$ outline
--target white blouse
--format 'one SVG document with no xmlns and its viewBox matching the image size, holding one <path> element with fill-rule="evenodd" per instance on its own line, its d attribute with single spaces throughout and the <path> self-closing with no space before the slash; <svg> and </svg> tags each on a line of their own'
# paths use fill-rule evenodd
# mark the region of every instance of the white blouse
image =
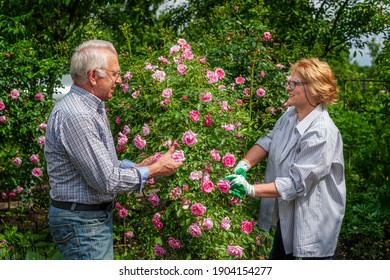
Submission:
<svg viewBox="0 0 390 280">
<path fill-rule="evenodd" d="M 260 138 L 256 143 L 268 152 L 267 166 L 264 183 L 274 182 L 281 197 L 276 199 L 262 198 L 260 208 L 259 227 L 268 232 L 271 226 L 275 226 L 278 219 L 280 220 L 281 231 L 286 254 L 292 253 L 296 257 L 325 257 L 334 255 L 341 226 L 345 211 L 346 197 L 346 190 L 344 172 L 343 143 L 340 133 L 325 109 L 320 104 L 308 115 L 302 121 L 298 122 L 297 113 L 294 107 L 290 107 L 277 122 L 272 131 L 265 136 Z"/>
</svg>

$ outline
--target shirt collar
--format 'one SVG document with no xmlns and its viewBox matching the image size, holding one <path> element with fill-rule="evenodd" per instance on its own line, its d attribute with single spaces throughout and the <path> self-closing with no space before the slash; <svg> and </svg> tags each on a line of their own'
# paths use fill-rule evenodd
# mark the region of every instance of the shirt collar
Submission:
<svg viewBox="0 0 390 280">
<path fill-rule="evenodd" d="M 105 103 L 102 101 L 100 99 L 89 92 L 75 85 L 72 85 L 71 88 L 71 92 L 73 92 L 80 96 L 84 103 L 86 104 L 94 110 L 100 113 L 104 113 L 102 112 L 105 111 Z"/>
<path fill-rule="evenodd" d="M 321 106 L 323 105 L 319 105 L 302 120 L 297 124 L 296 128 L 301 135 L 304 133 L 311 124 L 324 110 L 325 109 Z M 294 110 L 295 114 L 296 115 L 297 115 L 296 110 Z"/>
</svg>

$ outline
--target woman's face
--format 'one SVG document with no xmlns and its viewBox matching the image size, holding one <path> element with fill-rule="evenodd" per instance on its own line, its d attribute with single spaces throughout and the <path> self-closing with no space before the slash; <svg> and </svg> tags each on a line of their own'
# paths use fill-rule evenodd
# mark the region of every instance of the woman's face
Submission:
<svg viewBox="0 0 390 280">
<path fill-rule="evenodd" d="M 287 103 L 289 106 L 293 106 L 297 108 L 298 109 L 304 109 L 312 107 L 317 104 L 316 100 L 311 96 L 308 89 L 307 88 L 307 82 L 298 75 L 293 74 L 290 78 L 290 79 L 286 87 L 286 89 L 288 93 L 288 98 Z"/>
</svg>

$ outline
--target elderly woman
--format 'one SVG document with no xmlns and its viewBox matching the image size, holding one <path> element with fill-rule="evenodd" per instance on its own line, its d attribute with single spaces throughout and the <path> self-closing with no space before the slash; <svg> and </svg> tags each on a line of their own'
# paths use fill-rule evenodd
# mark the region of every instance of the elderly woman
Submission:
<svg viewBox="0 0 390 280">
<path fill-rule="evenodd" d="M 241 197 L 245 194 L 249 196 L 261 198 L 259 225 L 262 230 L 269 231 L 272 225 L 276 227 L 273 247 L 269 259 L 331 259 L 334 255 L 345 209 L 346 197 L 346 191 L 344 173 L 343 142 L 339 131 L 326 111 L 325 106 L 336 103 L 338 91 L 335 78 L 328 64 L 315 58 L 301 60 L 291 67 L 291 75 L 286 83 L 286 89 L 288 93 L 288 108 L 268 134 L 260 138 L 237 165 L 234 170 L 234 174 L 227 177 L 230 182 L 232 194 Z M 252 185 L 246 181 L 246 171 L 267 157 L 267 163 L 264 183 Z"/>
</svg>

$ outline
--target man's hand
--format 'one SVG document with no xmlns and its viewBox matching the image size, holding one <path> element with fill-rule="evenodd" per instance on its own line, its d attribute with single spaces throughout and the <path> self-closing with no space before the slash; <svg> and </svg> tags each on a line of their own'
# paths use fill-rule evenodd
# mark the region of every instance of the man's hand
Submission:
<svg viewBox="0 0 390 280">
<path fill-rule="evenodd" d="M 233 195 L 242 199 L 243 195 L 248 195 L 246 196 L 254 197 L 255 195 L 254 185 L 249 184 L 246 180 L 246 178 L 242 175 L 234 175 L 234 174 L 226 177 L 222 180 L 229 180 L 230 182 L 230 190 L 232 194 Z"/>
<path fill-rule="evenodd" d="M 157 162 L 147 166 L 148 169 L 150 174 L 149 177 L 152 178 L 160 176 L 168 176 L 174 173 L 183 163 L 182 161 L 176 161 L 172 158 L 172 154 L 173 154 L 175 150 L 174 146 L 172 146 L 164 155 L 159 158 Z"/>
<path fill-rule="evenodd" d="M 136 164 L 135 165 L 136 167 L 141 166 L 146 166 L 150 165 L 154 163 L 153 161 L 153 157 L 155 156 L 150 156 L 148 157 L 141 161 L 143 162 Z"/>
</svg>

